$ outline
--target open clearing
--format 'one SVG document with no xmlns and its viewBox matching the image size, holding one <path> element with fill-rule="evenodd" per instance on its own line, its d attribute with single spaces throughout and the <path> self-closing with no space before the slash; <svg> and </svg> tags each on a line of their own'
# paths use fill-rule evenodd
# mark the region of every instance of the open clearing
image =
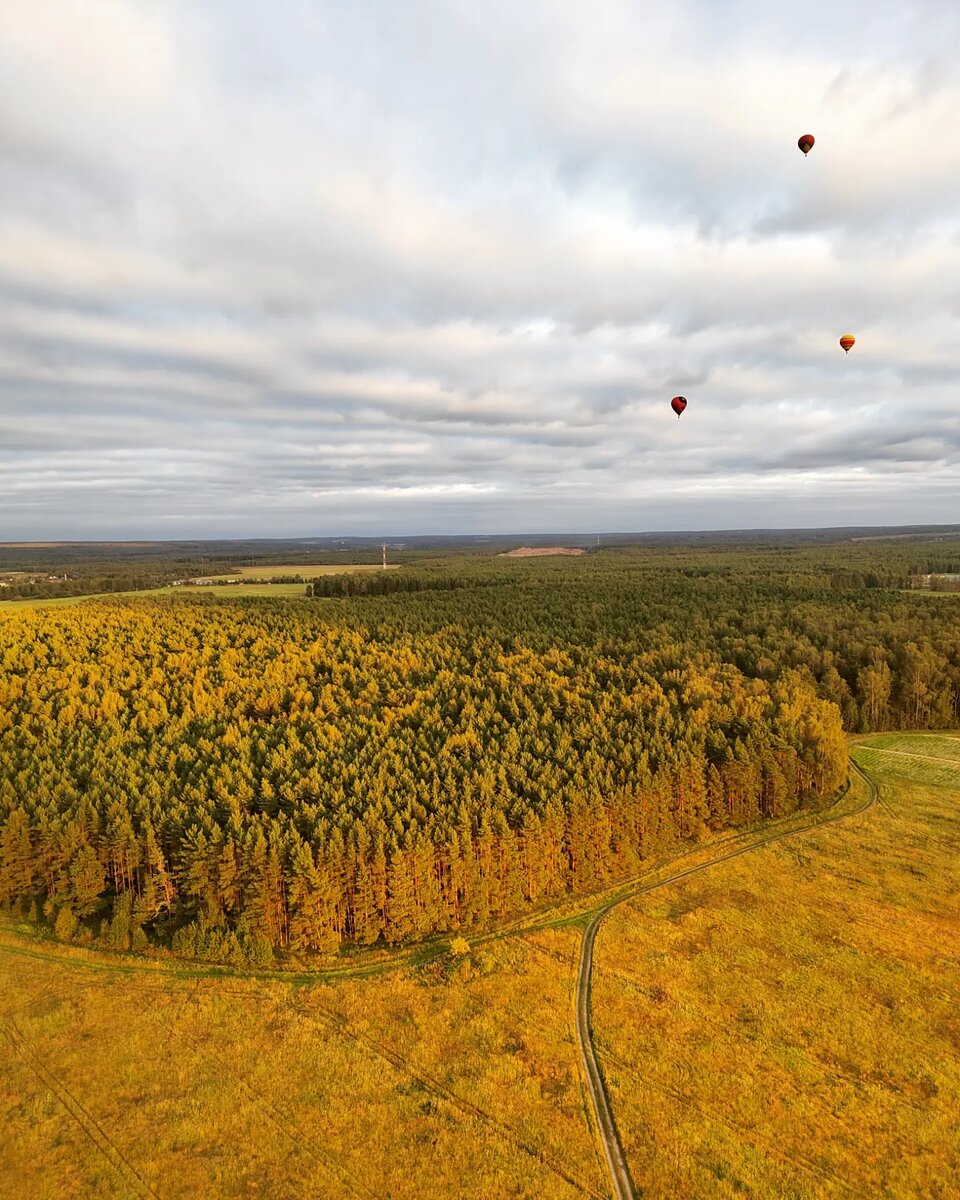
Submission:
<svg viewBox="0 0 960 1200">
<path fill-rule="evenodd" d="M 468 956 L 421 958 L 357 979 L 220 976 L 200 964 L 160 965 L 33 940 L 7 922 L 0 929 L 0 1195 L 27 1198 L 165 1196 L 601 1197 L 611 1185 L 590 1121 L 574 1028 L 573 1001 L 583 919 L 577 923 L 482 939 Z M 960 1194 L 955 1114 L 960 1106 L 960 737 L 881 735 L 853 750 L 881 787 L 880 805 L 828 827 L 798 833 L 613 908 L 597 936 L 592 1001 L 594 1038 L 633 1178 L 644 1196 L 815 1198 L 837 1196 L 948 1197 Z"/>
<path fill-rule="evenodd" d="M 140 594 L 159 595 L 179 594 L 178 595 L 214 594 L 227 600 L 231 597 L 244 596 L 269 596 L 278 597 L 287 596 L 304 597 L 306 584 L 299 583 L 265 583 L 259 584 L 239 583 L 232 586 L 203 585 L 171 586 Z"/>
<path fill-rule="evenodd" d="M 239 596 L 301 597 L 305 595 L 305 584 L 277 583 L 250 583 L 240 582 L 231 586 L 205 585 L 181 585 L 142 590 L 101 593 L 78 596 L 37 599 L 0 600 L 0 613 L 17 609 L 57 607 L 81 603 L 86 601 L 131 596 L 153 596 L 175 594 L 191 595 L 216 593 L 226 599 Z M 295 565 L 269 565 L 239 568 L 239 574 L 244 579 L 266 580 L 298 575 L 306 579 L 332 575 L 383 570 L 382 564 Z M 239 576 L 235 573 L 199 577 L 221 580 L 235 580 Z M 387 570 L 399 570 L 399 564 L 388 564 Z"/>
<path fill-rule="evenodd" d="M 839 824 L 801 834 L 624 904 L 613 911 L 597 937 L 593 991 L 593 1032 L 633 1178 L 643 1196 L 806 1198 L 868 1196 L 943 1198 L 960 1195 L 960 1144 L 955 1133 L 960 1091 L 960 739 L 897 734 L 878 737 L 852 751 L 880 786 L 880 804 Z"/>
<path fill-rule="evenodd" d="M 578 945 L 578 932 L 567 928 L 499 941 L 465 959 L 391 971 L 371 979 L 305 986 L 240 978 L 193 978 L 119 967 L 116 959 L 34 945 L 0 932 L 3 1011 L 0 1021 L 0 1195 L 19 1198 L 257 1196 L 528 1197 L 565 1198 L 605 1195 L 604 1170 L 584 1112 L 570 1009 Z"/>
<path fill-rule="evenodd" d="M 157 590 L 143 590 L 127 592 L 100 593 L 80 596 L 28 599 L 22 599 L 0 602 L 0 615 L 7 612 L 28 608 L 45 608 L 71 606 L 84 602 L 130 596 L 141 596 L 156 595 L 165 590 L 173 591 L 181 589 L 161 589 Z"/>
<path fill-rule="evenodd" d="M 226 600 L 239 597 L 266 596 L 277 598 L 305 596 L 305 584 L 249 584 L 241 583 L 231 587 L 215 586 L 167 586 L 162 588 L 102 593 L 69 597 L 38 599 L 28 599 L 0 602 L 0 614 L 17 609 L 59 607 L 93 601 L 132 597 L 151 597 L 171 595 L 195 596 L 199 594 L 208 595 L 214 594 Z"/>
<path fill-rule="evenodd" d="M 238 573 L 244 578 L 269 579 L 294 575 L 299 575 L 306 579 L 324 576 L 360 572 L 383 571 L 382 563 L 370 564 L 345 564 L 313 565 L 300 564 L 247 566 L 238 568 Z M 226 579 L 236 578 L 236 573 L 211 576 L 211 578 Z M 387 564 L 387 570 L 399 570 L 399 564 Z"/>
</svg>

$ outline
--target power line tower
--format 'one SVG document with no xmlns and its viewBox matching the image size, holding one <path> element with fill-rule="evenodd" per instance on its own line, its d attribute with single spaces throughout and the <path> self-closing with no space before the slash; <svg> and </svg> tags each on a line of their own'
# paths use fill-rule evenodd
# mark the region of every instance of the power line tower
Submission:
<svg viewBox="0 0 960 1200">
<path fill-rule="evenodd" d="M 386 543 L 382 543 L 382 569 L 385 571 L 387 568 L 387 558 L 386 554 L 387 548 Z"/>
</svg>

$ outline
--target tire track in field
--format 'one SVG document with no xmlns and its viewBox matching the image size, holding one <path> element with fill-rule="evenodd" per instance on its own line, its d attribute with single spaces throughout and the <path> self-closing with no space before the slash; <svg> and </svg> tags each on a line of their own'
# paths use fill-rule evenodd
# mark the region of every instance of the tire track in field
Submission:
<svg viewBox="0 0 960 1200">
<path fill-rule="evenodd" d="M 172 1033 L 174 1037 L 186 1043 L 201 1060 L 217 1074 L 226 1074 L 244 1090 L 263 1114 L 297 1149 L 306 1154 L 335 1177 L 353 1195 L 362 1195 L 371 1200 L 378 1200 L 379 1194 L 371 1189 L 332 1154 L 317 1147 L 297 1124 L 294 1119 L 256 1088 L 241 1074 L 227 1066 L 220 1060 L 214 1060 L 204 1049 L 199 1040 L 181 1031 Z M 199 979 L 188 995 L 180 997 L 180 1008 L 184 1010 L 189 1003 L 198 1001 Z M 248 997 L 246 998 L 267 999 L 267 997 Z"/>
<path fill-rule="evenodd" d="M 387 1062 L 400 1074 L 412 1079 L 432 1095 L 468 1116 L 478 1119 L 576 1189 L 579 1194 L 599 1200 L 606 1200 L 605 1196 L 573 1176 L 565 1164 L 546 1151 L 525 1141 L 512 1127 L 470 1101 L 459 1096 L 434 1077 L 424 1072 L 404 1056 L 365 1034 L 349 1028 L 346 1017 L 314 1000 L 309 1008 L 295 999 L 288 1004 L 292 1011 L 316 1024 L 323 1022 L 335 1032 Z M 219 1070 L 226 1070 L 239 1084 L 252 1088 L 240 1076 L 210 1059 L 196 1040 L 181 1034 L 197 1055 Z M 233 996 L 243 1000 L 265 1003 L 272 998 L 241 990 L 217 988 L 216 997 Z M 195 998 L 201 979 L 187 998 L 181 999 L 181 1008 Z M 285 1115 L 262 1096 L 263 1104 L 272 1106 L 279 1116 Z"/>
<path fill-rule="evenodd" d="M 883 788 L 878 786 L 877 804 L 880 809 L 889 819 L 915 828 L 915 819 L 905 813 L 897 811 L 884 797 Z M 953 851 L 957 849 L 959 844 L 957 839 L 949 840 L 928 832 L 924 830 L 922 837 L 923 843 L 932 843 L 944 849 Z M 858 748 L 877 753 L 879 748 L 870 747 L 866 745 Z M 930 761 L 947 761 L 933 759 L 925 755 L 915 756 Z M 960 771 L 960 759 L 954 763 Z M 960 738 L 952 739 L 960 742 Z M 900 753 L 898 752 L 888 751 L 888 753 Z M 929 786 L 943 786 L 934 784 Z"/>
<path fill-rule="evenodd" d="M 859 748 L 866 752 L 878 754 L 894 755 L 900 757 L 906 757 L 923 761 L 948 765 L 960 771 L 960 758 L 949 758 L 896 750 L 891 748 L 879 747 L 865 745 Z"/>
<path fill-rule="evenodd" d="M 64 999 L 64 993 L 54 993 L 54 986 L 52 982 L 45 985 L 36 995 L 20 1000 L 0 1011 L 0 1020 L 14 1017 L 21 1010 L 33 1007 L 45 1000 L 55 999 L 59 1001 Z"/>
<path fill-rule="evenodd" d="M 373 1200 L 379 1195 L 350 1177 L 350 1173 L 331 1156 L 324 1157 L 288 1116 L 237 1073 L 206 1053 L 197 1039 L 173 1028 L 171 1032 L 173 1039 L 184 1042 L 217 1074 L 227 1074 L 248 1093 L 259 1108 L 273 1110 L 264 1114 L 298 1147 L 325 1167 L 343 1183 L 346 1175 L 348 1190 L 353 1194 L 362 1194 Z M 143 985 L 138 981 L 125 979 L 114 985 L 123 988 L 135 988 L 139 991 L 152 993 L 152 999 L 138 1013 L 138 1021 L 150 1014 L 156 1013 L 165 998 L 180 1014 L 192 1000 L 196 999 L 199 986 L 205 980 L 197 979 L 192 989 L 185 989 L 172 984 Z M 250 1001 L 266 1002 L 271 998 L 239 989 L 217 991 L 217 996 L 230 995 Z M 50 998 L 50 989 L 46 989 L 39 996 L 16 1007 L 13 1011 L 29 1008 L 42 998 Z M 52 999 L 67 1000 L 75 996 L 76 988 L 55 993 Z M 86 990 L 97 986 L 96 981 L 80 986 Z M 11 1016 L 9 1011 L 2 1016 Z"/>
<path fill-rule="evenodd" d="M 578 966 L 577 958 L 569 953 L 565 955 L 557 951 L 543 947 L 533 940 L 534 935 L 542 930 L 535 930 L 517 934 L 517 938 L 529 948 L 536 951 L 553 962 L 563 966 L 568 974 L 571 992 L 575 989 Z M 582 1074 L 578 1072 L 578 1082 L 581 1101 L 586 1122 L 589 1127 L 589 1114 L 590 1102 L 585 1081 Z M 596 1139 L 591 1138 L 600 1176 L 603 1176 L 606 1165 L 601 1147 L 597 1145 Z M 568 1028 L 564 1036 L 564 1042 L 576 1043 L 576 1034 Z M 510 1007 L 506 1008 L 515 1018 L 520 1019 L 521 1015 Z"/>
<path fill-rule="evenodd" d="M 880 797 L 877 785 L 862 767 L 851 759 L 851 765 L 868 785 L 868 798 L 852 811 L 823 815 L 806 825 L 773 832 L 727 851 L 707 862 L 688 867 L 663 879 L 639 886 L 628 893 L 612 899 L 594 914 L 584 930 L 575 1003 L 577 1034 L 594 1110 L 594 1115 L 613 1184 L 615 1200 L 635 1200 L 636 1194 L 625 1153 L 613 1113 L 605 1080 L 597 1056 L 593 1038 L 590 1005 L 594 943 L 601 924 L 608 913 L 617 905 L 711 868 L 717 865 L 797 834 L 810 832 L 867 811 Z M 836 807 L 849 791 L 849 781 L 832 807 Z"/>
<path fill-rule="evenodd" d="M 133 1180 L 142 1194 L 160 1200 L 159 1193 L 146 1181 L 120 1149 L 110 1138 L 99 1123 L 70 1090 L 41 1060 L 21 1032 L 11 1017 L 0 1020 L 0 1030 L 21 1059 L 51 1092 L 103 1156 L 119 1174 Z"/>
<path fill-rule="evenodd" d="M 339 1034 L 364 1047 L 389 1063 L 399 1072 L 413 1079 L 428 1092 L 468 1116 L 475 1118 L 494 1129 L 503 1137 L 576 1190 L 579 1195 L 592 1197 L 596 1200 L 606 1200 L 605 1196 L 572 1175 L 566 1165 L 547 1151 L 528 1142 L 509 1125 L 472 1102 L 458 1095 L 439 1080 L 423 1071 L 404 1056 L 367 1035 L 349 1027 L 347 1018 L 315 1001 L 313 1006 Z M 309 1017 L 316 1015 L 302 1005 L 294 1005 L 294 1011 Z"/>
<path fill-rule="evenodd" d="M 843 1192 L 860 1200 L 862 1192 L 851 1187 L 828 1166 L 820 1164 L 800 1153 L 789 1153 L 760 1136 L 748 1125 L 738 1121 L 729 1115 L 723 1116 L 709 1110 L 681 1089 L 662 1082 L 653 1080 L 630 1067 L 612 1054 L 606 1053 L 605 1058 L 643 1086 L 649 1086 L 670 1097 L 705 1121 L 714 1121 L 736 1134 L 738 1138 L 762 1153 L 766 1153 L 791 1167 L 805 1171 L 821 1182 L 827 1180 L 837 1185 Z"/>
<path fill-rule="evenodd" d="M 348 1192 L 375 1200 L 378 1194 L 351 1178 L 349 1172 L 329 1156 L 317 1151 L 289 1117 L 238 1074 L 212 1058 L 203 1050 L 198 1041 L 174 1029 L 171 1033 L 173 1038 L 187 1043 L 198 1057 L 217 1074 L 227 1074 L 247 1093 L 268 1119 L 301 1150 L 312 1157 L 347 1187 Z M 197 980 L 193 989 L 188 990 L 173 984 L 144 985 L 139 981 L 123 979 L 114 986 L 153 994 L 148 1003 L 137 1015 L 138 1022 L 159 1009 L 162 1001 L 166 1000 L 180 1012 L 195 998 L 198 985 L 203 981 Z M 96 1127 L 92 1139 L 103 1152 L 103 1147 L 97 1139 L 98 1133 L 153 1197 L 158 1196 L 141 1178 L 99 1125 L 75 1099 L 65 1086 L 49 1072 L 50 1079 L 39 1070 L 39 1060 L 29 1064 L 68 1110 L 84 1124 L 58 1090 L 56 1083 Z M 45 988 L 40 994 L 0 1014 L 0 1029 L 10 1038 L 6 1025 L 14 1013 L 31 1008 L 44 999 L 69 1000 L 75 998 L 77 990 L 88 990 L 99 985 L 97 980 L 73 988 L 54 992 L 52 987 Z M 267 1001 L 267 997 L 235 989 L 217 995 L 235 995 L 247 1000 Z M 112 1164 L 117 1166 L 110 1154 L 106 1153 Z M 84 1126 L 84 1131 L 90 1136 L 92 1131 Z M 26 1042 L 18 1028 L 16 1032 Z"/>
<path fill-rule="evenodd" d="M 908 1097 L 895 1085 L 883 1079 L 843 1070 L 806 1051 L 803 1047 L 791 1042 L 783 1047 L 799 1057 L 820 1074 L 854 1087 L 866 1084 L 891 1094 L 898 1104 L 911 1108 L 920 1114 L 925 1111 L 924 1107 Z M 725 1025 L 717 1018 L 698 1016 L 699 1028 L 711 1030 L 722 1038 L 735 1042 L 749 1050 L 756 1050 L 757 1041 L 733 1027 Z M 651 993 L 639 983 L 638 978 L 625 971 L 608 967 L 602 972 L 631 986 L 647 998 L 651 999 Z M 631 1066 L 607 1049 L 600 1050 L 601 1059 L 610 1061 L 635 1077 L 640 1077 L 639 1068 Z M 666 1088 L 665 1084 L 651 1083 Z M 863 923 L 858 917 L 857 924 Z"/>
</svg>

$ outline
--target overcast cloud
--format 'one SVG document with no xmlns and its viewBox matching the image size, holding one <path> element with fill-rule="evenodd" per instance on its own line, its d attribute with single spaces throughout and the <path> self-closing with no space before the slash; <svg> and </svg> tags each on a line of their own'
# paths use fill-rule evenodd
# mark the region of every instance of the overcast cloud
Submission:
<svg viewBox="0 0 960 1200">
<path fill-rule="evenodd" d="M 0 7 L 0 534 L 1 538 L 265 536 L 699 528 L 960 521 L 960 8 L 943 0 L 886 5 L 861 2 L 763 3 L 514 0 L 282 0 L 5 0 Z M 807 130 L 818 140 L 806 161 L 795 142 Z M 690 401 L 680 422 L 668 407 L 678 391 Z M 848 357 L 836 342 L 849 328 L 859 340 Z"/>
</svg>

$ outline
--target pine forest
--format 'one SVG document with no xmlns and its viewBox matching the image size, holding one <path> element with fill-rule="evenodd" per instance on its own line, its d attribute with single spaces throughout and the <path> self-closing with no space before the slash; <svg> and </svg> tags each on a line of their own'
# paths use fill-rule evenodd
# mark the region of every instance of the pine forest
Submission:
<svg viewBox="0 0 960 1200">
<path fill-rule="evenodd" d="M 0 903 L 42 923 L 61 939 L 255 966 L 296 962 L 350 945 L 396 943 L 440 932 L 482 928 L 564 895 L 594 890 L 636 874 L 644 860 L 729 827 L 741 827 L 830 800 L 846 779 L 845 732 L 955 726 L 960 700 L 960 640 L 953 598 L 912 595 L 902 589 L 916 568 L 949 569 L 959 556 L 956 543 L 904 548 L 775 544 L 616 550 L 574 558 L 502 561 L 492 557 L 412 554 L 398 572 L 346 584 L 326 580 L 301 600 L 182 597 L 111 599 L 65 607 L 0 609 Z"/>
</svg>

